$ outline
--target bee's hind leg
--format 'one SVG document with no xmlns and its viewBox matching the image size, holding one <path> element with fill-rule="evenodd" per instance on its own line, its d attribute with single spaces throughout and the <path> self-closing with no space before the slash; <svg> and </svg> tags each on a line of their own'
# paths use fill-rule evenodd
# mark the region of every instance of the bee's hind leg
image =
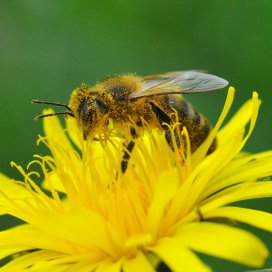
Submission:
<svg viewBox="0 0 272 272">
<path fill-rule="evenodd" d="M 166 124 L 172 124 L 172 121 L 168 114 L 167 114 L 158 106 L 153 102 L 151 101 L 149 102 L 156 117 L 159 122 L 161 127 L 165 132 L 165 138 L 168 144 L 172 151 L 174 151 L 173 134 L 175 139 L 174 140 L 178 149 L 181 145 L 180 137 L 175 130 L 173 133 Z"/>
<path fill-rule="evenodd" d="M 168 130 L 166 131 L 165 132 L 165 138 L 168 144 L 172 151 L 176 150 L 175 149 L 173 141 L 173 134 L 175 139 L 176 140 L 174 140 L 176 144 L 176 147 L 179 149 L 181 146 L 180 136 L 178 135 L 176 131 L 173 132 L 169 130 Z"/>
<path fill-rule="evenodd" d="M 134 138 L 135 140 L 138 136 L 136 131 L 134 127 L 131 127 L 130 130 L 131 135 L 133 140 L 130 140 L 126 146 L 125 149 L 123 157 L 121 163 L 121 169 L 122 173 L 125 173 L 128 166 L 128 161 L 129 163 L 130 156 L 134 148 L 135 144 Z"/>
<path fill-rule="evenodd" d="M 130 157 L 131 152 L 132 152 L 135 145 L 135 143 L 132 139 L 126 146 L 123 157 L 121 163 L 121 169 L 122 173 L 125 173 L 128 166 L 128 164 Z"/>
</svg>

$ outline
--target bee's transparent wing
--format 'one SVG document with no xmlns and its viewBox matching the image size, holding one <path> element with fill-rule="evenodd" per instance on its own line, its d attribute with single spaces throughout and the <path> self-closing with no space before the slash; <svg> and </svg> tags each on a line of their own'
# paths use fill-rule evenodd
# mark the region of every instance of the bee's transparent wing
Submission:
<svg viewBox="0 0 272 272">
<path fill-rule="evenodd" d="M 194 71 L 178 71 L 176 72 L 171 72 L 163 74 L 153 75 L 145 77 L 142 82 L 142 88 L 137 91 L 132 93 L 129 97 L 130 99 L 134 99 L 138 98 L 158 95 L 177 94 L 198 93 L 211 91 L 223 88 L 229 84 L 226 80 L 221 78 L 214 75 L 208 74 L 202 72 Z"/>
</svg>

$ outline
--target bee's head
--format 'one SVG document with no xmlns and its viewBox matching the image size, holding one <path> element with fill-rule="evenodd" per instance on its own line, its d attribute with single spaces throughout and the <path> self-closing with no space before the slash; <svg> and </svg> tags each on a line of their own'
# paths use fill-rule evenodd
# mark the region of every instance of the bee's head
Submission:
<svg viewBox="0 0 272 272">
<path fill-rule="evenodd" d="M 102 97 L 95 93 L 81 87 L 73 91 L 71 95 L 70 105 L 69 105 L 76 120 L 79 126 L 82 130 L 85 141 L 89 135 L 94 136 L 95 132 L 105 124 L 106 119 L 107 107 Z"/>
<path fill-rule="evenodd" d="M 74 117 L 83 133 L 84 141 L 90 135 L 94 136 L 94 133 L 105 124 L 107 115 L 106 117 L 107 108 L 106 104 L 101 96 L 94 92 L 90 92 L 88 88 L 84 88 L 81 86 L 72 92 L 69 106 L 64 104 L 59 103 L 36 100 L 32 100 L 32 103 L 36 104 L 40 104 L 64 107 L 67 111 L 39 115 L 34 118 L 37 119 L 58 115 L 68 115 Z"/>
</svg>

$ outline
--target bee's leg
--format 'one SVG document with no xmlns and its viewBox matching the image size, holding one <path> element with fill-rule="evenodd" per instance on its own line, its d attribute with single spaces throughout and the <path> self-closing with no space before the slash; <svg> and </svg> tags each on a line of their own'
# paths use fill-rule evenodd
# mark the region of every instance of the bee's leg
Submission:
<svg viewBox="0 0 272 272">
<path fill-rule="evenodd" d="M 125 173 L 127 168 L 130 157 L 130 155 L 132 152 L 135 145 L 135 141 L 134 140 L 130 140 L 128 144 L 126 146 L 123 157 L 121 163 L 121 169 L 122 173 Z M 138 136 L 134 127 L 131 127 L 130 132 L 133 139 L 136 139 Z"/>
<path fill-rule="evenodd" d="M 127 145 L 121 162 L 121 169 L 122 173 L 125 173 L 127 168 L 130 157 L 130 155 L 135 145 L 135 143 L 132 139 Z"/>
<path fill-rule="evenodd" d="M 166 130 L 165 133 L 165 138 L 168 144 L 172 151 L 174 151 L 175 148 L 173 147 L 175 146 L 173 142 L 173 135 L 174 133 L 175 142 L 178 149 L 181 147 L 180 137 L 177 133 L 176 131 L 172 132 L 170 130 Z"/>
<path fill-rule="evenodd" d="M 172 124 L 172 121 L 168 114 L 165 113 L 161 108 L 157 106 L 154 102 L 151 101 L 149 102 L 156 117 L 160 124 L 162 128 L 165 132 L 165 138 L 168 144 L 172 151 L 174 151 L 173 134 L 175 139 L 174 139 L 176 144 L 179 149 L 181 145 L 180 138 L 180 137 L 175 130 L 173 133 L 166 124 Z"/>
</svg>

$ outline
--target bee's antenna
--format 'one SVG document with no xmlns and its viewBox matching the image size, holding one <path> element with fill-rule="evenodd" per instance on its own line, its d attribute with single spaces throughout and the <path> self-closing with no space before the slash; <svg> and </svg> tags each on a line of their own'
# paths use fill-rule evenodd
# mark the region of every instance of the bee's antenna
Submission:
<svg viewBox="0 0 272 272">
<path fill-rule="evenodd" d="M 72 112 L 72 111 L 70 107 L 65 104 L 59 103 L 54 102 L 42 101 L 35 99 L 31 101 L 34 104 L 38 104 L 49 105 L 56 106 L 65 107 L 71 114 Z"/>
<path fill-rule="evenodd" d="M 64 107 L 69 111 L 63 112 L 51 113 L 47 114 L 39 115 L 35 117 L 35 121 L 36 120 L 46 117 L 60 115 L 69 115 L 73 117 L 74 117 L 74 115 L 70 107 L 65 104 L 54 102 L 42 101 L 35 99 L 31 101 L 34 104 L 50 105 L 55 106 Z"/>
<path fill-rule="evenodd" d="M 73 117 L 75 116 L 70 112 L 56 112 L 58 113 L 53 113 L 40 115 L 36 116 L 35 119 L 36 120 L 46 117 L 54 116 L 59 115 L 69 115 Z"/>
</svg>

